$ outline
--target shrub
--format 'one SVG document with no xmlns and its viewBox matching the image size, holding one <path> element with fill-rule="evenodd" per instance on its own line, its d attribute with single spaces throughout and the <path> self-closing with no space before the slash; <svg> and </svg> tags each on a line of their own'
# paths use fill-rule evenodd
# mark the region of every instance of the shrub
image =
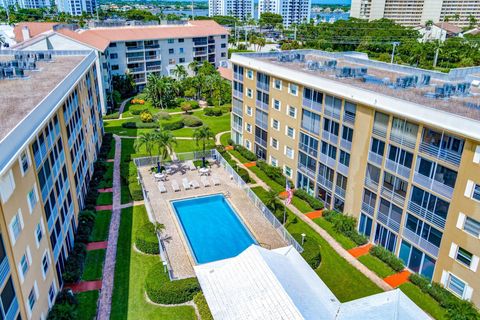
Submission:
<svg viewBox="0 0 480 320">
<path fill-rule="evenodd" d="M 162 262 L 161 263 L 154 264 L 147 274 L 145 286 L 147 295 L 149 299 L 156 303 L 163 304 L 177 304 L 184 303 L 193 299 L 194 295 L 200 291 L 200 287 L 196 278 L 190 278 L 172 281 L 166 279 Z"/>
<path fill-rule="evenodd" d="M 279 167 L 274 167 L 270 165 L 268 165 L 265 161 L 261 160 L 257 161 L 256 166 L 262 171 L 271 179 L 280 185 L 284 186 L 286 182 L 286 178 L 283 174 L 282 169 Z M 290 181 L 290 185 L 292 184 Z"/>
<path fill-rule="evenodd" d="M 142 105 L 145 104 L 145 100 L 141 99 L 137 99 L 135 98 L 131 100 L 130 103 L 133 104 L 138 104 Z"/>
<path fill-rule="evenodd" d="M 206 108 L 205 111 L 205 116 L 217 116 L 217 117 L 222 115 L 223 114 L 221 109 L 219 108 Z"/>
<path fill-rule="evenodd" d="M 154 117 L 157 120 L 168 120 L 172 117 L 171 116 L 168 112 L 161 111 L 161 112 L 156 113 Z"/>
<path fill-rule="evenodd" d="M 171 131 L 180 129 L 184 127 L 184 123 L 183 120 L 180 120 L 176 121 L 163 124 L 162 127 L 165 130 Z"/>
<path fill-rule="evenodd" d="M 186 99 L 182 97 L 178 97 L 176 98 L 175 99 L 175 103 L 177 106 L 181 106 L 182 103 L 186 101 Z"/>
<path fill-rule="evenodd" d="M 139 109 L 137 108 L 131 108 L 130 111 L 132 115 L 139 115 L 144 112 L 149 112 L 148 109 L 144 108 Z"/>
<path fill-rule="evenodd" d="M 203 123 L 200 119 L 194 116 L 190 115 L 185 115 L 187 116 L 183 116 L 183 122 L 184 126 L 189 127 L 198 127 L 202 125 Z"/>
<path fill-rule="evenodd" d="M 200 318 L 203 320 L 213 320 L 213 317 L 209 308 L 206 300 L 202 292 L 198 292 L 194 297 L 193 300 L 197 307 L 198 313 L 200 314 Z"/>
<path fill-rule="evenodd" d="M 106 120 L 111 119 L 118 119 L 119 117 L 119 113 L 117 112 L 113 112 L 115 113 L 107 114 L 102 116 L 102 119 Z"/>
<path fill-rule="evenodd" d="M 249 174 L 247 170 L 243 168 L 241 168 L 237 166 L 237 168 L 234 168 L 237 173 L 244 182 L 248 183 L 250 182 L 250 178 Z"/>
<path fill-rule="evenodd" d="M 321 253 L 319 244 L 313 239 L 307 238 L 306 237 L 302 246 L 304 250 L 301 255 L 314 270 L 318 268 L 321 262 Z M 299 244 L 301 244 L 301 238 L 302 240 L 301 234 L 295 233 L 296 234 L 292 234 L 292 235 Z"/>
<path fill-rule="evenodd" d="M 233 144 L 234 146 L 234 141 L 233 140 L 229 138 L 227 141 L 228 145 L 232 146 Z"/>
<path fill-rule="evenodd" d="M 90 235 L 92 231 L 95 221 L 95 214 L 91 211 L 83 211 L 79 213 L 79 218 L 77 231 L 76 236 L 75 238 L 77 242 L 88 243 L 90 239 Z"/>
<path fill-rule="evenodd" d="M 295 192 L 294 192 L 297 197 L 305 201 L 315 210 L 320 210 L 324 208 L 324 204 L 318 199 L 312 196 L 302 189 L 296 189 Z"/>
<path fill-rule="evenodd" d="M 370 254 L 378 258 L 390 266 L 394 271 L 399 272 L 403 270 L 404 269 L 404 265 L 402 261 L 392 253 L 386 249 L 380 246 L 372 246 L 370 249 Z"/>
<path fill-rule="evenodd" d="M 142 252 L 148 254 L 159 254 L 159 246 L 158 239 L 156 234 L 154 225 L 151 223 L 147 223 L 138 229 L 136 233 L 135 244 L 136 248 Z"/>
<path fill-rule="evenodd" d="M 76 306 L 71 304 L 65 303 L 61 303 L 59 304 L 55 303 L 55 304 L 52 308 L 48 313 L 47 320 L 58 320 L 75 319 L 79 319 L 77 311 Z"/>
<path fill-rule="evenodd" d="M 123 124 L 122 122 L 122 127 L 125 128 L 135 129 L 144 128 L 157 128 L 160 126 L 157 124 L 152 122 L 148 123 L 138 122 L 124 122 Z M 153 117 L 152 120 L 153 122 Z"/>
<path fill-rule="evenodd" d="M 367 243 L 368 239 L 364 236 L 360 234 L 356 231 L 356 227 L 357 223 L 355 218 L 338 212 L 333 210 L 324 210 L 322 214 L 325 220 L 331 223 L 336 231 L 343 234 L 348 237 L 358 245 L 362 245 Z"/>
<path fill-rule="evenodd" d="M 187 113 L 192 110 L 192 109 L 191 105 L 189 101 L 184 101 L 180 104 L 181 106 L 181 110 L 185 112 L 186 113 Z"/>
<path fill-rule="evenodd" d="M 149 123 L 153 122 L 153 117 L 151 113 L 152 112 L 147 111 L 143 111 L 140 115 L 140 120 L 144 123 Z"/>
<path fill-rule="evenodd" d="M 191 100 L 190 99 L 190 104 L 193 110 L 194 109 L 199 109 L 200 107 L 199 103 L 197 102 L 199 101 Z"/>
<path fill-rule="evenodd" d="M 73 250 L 69 255 L 65 264 L 65 270 L 62 275 L 64 281 L 68 283 L 75 283 L 80 280 L 83 273 L 85 260 L 86 256 L 86 246 L 84 243 L 76 242 Z"/>
<path fill-rule="evenodd" d="M 234 149 L 238 152 L 246 159 L 250 161 L 256 161 L 257 159 L 256 155 L 244 147 L 240 145 L 236 145 L 235 144 Z"/>
</svg>

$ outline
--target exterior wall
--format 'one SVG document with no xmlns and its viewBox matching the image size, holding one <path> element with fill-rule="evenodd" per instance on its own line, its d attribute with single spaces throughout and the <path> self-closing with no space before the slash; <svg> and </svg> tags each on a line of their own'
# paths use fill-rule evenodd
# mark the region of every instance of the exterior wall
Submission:
<svg viewBox="0 0 480 320">
<path fill-rule="evenodd" d="M 260 0 L 258 6 L 258 16 L 260 17 L 262 13 L 268 12 L 282 15 L 283 19 L 283 24 L 286 28 L 293 24 L 300 24 L 306 21 L 310 21 L 311 7 L 311 2 L 308 0 Z"/>
<path fill-rule="evenodd" d="M 357 218 L 359 232 L 366 234 L 370 241 L 385 246 L 403 260 L 410 269 L 441 283 L 453 292 L 449 273 L 464 282 L 464 287 L 458 295 L 480 306 L 480 284 L 478 280 L 479 249 L 480 239 L 462 230 L 465 217 L 476 219 L 480 224 L 480 207 L 478 201 L 472 199 L 474 183 L 480 185 L 480 172 L 478 168 L 480 160 L 480 143 L 455 132 L 446 132 L 443 127 L 428 125 L 419 121 L 406 120 L 393 112 L 385 114 L 385 123 L 381 126 L 379 107 L 357 104 L 348 100 L 353 94 L 337 95 L 338 109 L 327 107 L 327 95 L 329 105 L 335 105 L 329 87 L 319 88 L 319 81 L 307 87 L 305 78 L 298 84 L 298 96 L 293 96 L 287 89 L 293 75 L 280 71 L 276 72 L 259 64 L 260 72 L 253 57 L 249 60 L 234 61 L 233 113 L 243 117 L 243 127 L 234 126 L 232 140 L 240 133 L 243 137 L 243 144 L 258 155 L 256 146 L 263 139 L 255 138 L 256 114 L 260 108 L 268 113 L 267 144 L 266 155 L 261 154 L 268 163 L 284 168 L 290 166 L 295 187 L 303 188 L 326 203 L 326 207 L 334 208 Z M 260 73 L 269 75 L 269 90 L 259 89 L 269 94 L 269 105 L 265 106 L 256 101 L 257 81 Z M 307 88 L 314 89 L 323 95 L 319 105 L 311 104 L 303 95 Z M 302 118 L 305 111 L 320 117 L 315 127 L 305 127 Z M 458 248 L 466 250 L 471 256 L 471 261 L 467 266 L 457 258 Z M 316 150 L 305 146 L 302 133 L 319 142 Z M 338 133 L 333 135 L 328 133 L 325 120 L 338 122 Z M 333 157 L 322 152 L 322 143 L 328 143 L 336 148 Z M 288 105 L 298 108 L 295 120 L 287 114 Z M 287 137 L 286 125 L 295 129 L 295 139 Z M 285 155 L 285 145 L 294 149 L 293 160 Z M 274 88 L 274 79 L 282 79 L 281 91 Z M 350 154 L 349 164 L 341 159 L 341 152 Z M 353 129 L 351 142 L 343 131 Z M 235 82 L 243 85 L 243 94 L 238 93 Z M 280 126 L 278 131 L 272 127 L 273 120 L 278 120 Z M 274 109 L 274 100 L 280 100 L 280 110 Z M 272 147 L 272 138 L 277 140 L 278 148 Z M 425 168 L 428 164 L 432 167 L 428 177 Z M 252 107 L 252 116 L 247 115 L 247 107 Z M 308 155 L 313 162 L 301 162 Z M 246 131 L 247 123 L 252 127 L 251 133 Z M 252 92 L 252 98 L 246 97 L 249 88 Z M 354 104 L 354 115 L 345 111 L 351 109 Z M 379 168 L 377 173 L 372 166 Z M 347 178 L 346 184 L 341 175 Z M 251 72 L 253 79 L 247 77 Z M 423 200 L 417 200 L 420 194 Z M 331 168 L 324 171 L 324 166 Z"/>
<path fill-rule="evenodd" d="M 236 17 L 241 20 L 246 20 L 254 17 L 254 4 L 253 0 L 209 0 L 209 16 L 211 17 L 219 15 L 230 16 Z"/>
</svg>

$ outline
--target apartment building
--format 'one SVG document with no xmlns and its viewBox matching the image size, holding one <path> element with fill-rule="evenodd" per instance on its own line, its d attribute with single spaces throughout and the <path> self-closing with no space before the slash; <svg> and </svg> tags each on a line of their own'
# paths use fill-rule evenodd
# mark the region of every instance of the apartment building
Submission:
<svg viewBox="0 0 480 320">
<path fill-rule="evenodd" d="M 258 7 L 258 14 L 259 18 L 263 13 L 273 13 L 281 15 L 283 18 L 283 24 L 285 27 L 289 27 L 293 24 L 298 24 L 303 23 L 310 20 L 311 6 L 311 0 L 259 0 Z"/>
<path fill-rule="evenodd" d="M 101 144 L 103 131 L 100 94 L 102 82 L 98 80 L 100 75 L 97 57 L 93 51 L 58 52 L 52 51 L 35 51 L 23 52 L 2 50 L 0 58 L 0 117 L 3 121 L 0 130 L 0 219 L 0 319 L 45 319 L 57 293 L 63 286 L 61 274 L 69 253 L 72 249 L 79 211 L 83 206 L 88 183 L 93 173 L 93 164 Z"/>
<path fill-rule="evenodd" d="M 254 0 L 208 0 L 209 8 L 209 17 L 218 16 L 232 16 L 244 21 L 250 19 L 254 18 Z"/>
<path fill-rule="evenodd" d="M 460 27 L 467 27 L 470 23 L 470 17 L 474 17 L 477 21 L 480 20 L 480 3 L 475 0 L 412 0 L 408 1 L 398 0 L 352 0 L 350 13 L 351 17 L 373 20 L 384 18 L 390 19 L 407 26 L 416 26 L 425 23 L 430 20 L 435 23 L 448 20 L 452 23 Z"/>
<path fill-rule="evenodd" d="M 96 0 L 55 0 L 55 4 L 59 12 L 63 12 L 72 15 L 77 16 L 82 15 L 82 13 L 92 14 L 90 15 L 96 14 L 97 6 L 98 5 Z M 32 1 L 34 0 L 29 0 Z"/>
<path fill-rule="evenodd" d="M 294 181 L 295 187 L 304 189 L 324 202 L 326 206 L 358 218 L 358 231 L 368 237 L 371 242 L 383 246 L 401 258 L 409 269 L 442 284 L 456 295 L 480 305 L 479 259 L 480 255 L 480 113 L 479 67 L 453 70 L 446 74 L 369 60 L 354 54 L 325 52 L 312 50 L 302 50 L 290 52 L 234 54 L 231 59 L 233 67 L 232 138 L 235 142 L 244 146 L 272 165 L 283 168 L 284 173 Z"/>
<path fill-rule="evenodd" d="M 51 5 L 49 0 L 0 0 L 0 7 L 1 7 L 5 8 L 18 6 L 19 8 L 26 9 L 35 9 L 47 7 L 50 7 Z"/>
</svg>

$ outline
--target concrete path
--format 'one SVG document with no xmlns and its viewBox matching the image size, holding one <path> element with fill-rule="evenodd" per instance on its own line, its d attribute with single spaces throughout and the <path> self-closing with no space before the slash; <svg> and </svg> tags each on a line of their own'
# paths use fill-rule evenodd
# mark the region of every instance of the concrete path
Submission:
<svg viewBox="0 0 480 320">
<path fill-rule="evenodd" d="M 119 118 L 117 119 L 123 119 L 123 115 L 124 109 L 126 105 L 132 98 L 128 98 L 124 100 L 121 104 L 118 113 L 119 111 Z"/>
<path fill-rule="evenodd" d="M 221 141 L 221 137 L 223 134 L 230 133 L 230 131 L 225 131 L 223 132 L 217 133 L 215 136 L 215 143 L 216 145 L 220 145 L 221 144 L 220 139 Z"/>
<path fill-rule="evenodd" d="M 206 108 L 199 107 L 201 108 L 191 110 L 187 113 L 184 112 L 186 111 L 171 112 L 167 112 L 171 115 L 173 115 L 182 114 L 187 115 L 193 112 L 198 112 L 203 110 Z"/>
<path fill-rule="evenodd" d="M 121 186 L 120 171 L 121 149 L 121 138 L 114 134 L 115 144 L 115 156 L 113 178 L 113 198 L 112 213 L 108 237 L 108 242 L 104 264 L 102 282 L 102 288 L 99 300 L 99 305 L 97 313 L 97 319 L 102 320 L 107 320 L 110 318 L 111 306 L 111 302 L 113 290 L 116 258 L 118 236 L 121 212 Z"/>
</svg>

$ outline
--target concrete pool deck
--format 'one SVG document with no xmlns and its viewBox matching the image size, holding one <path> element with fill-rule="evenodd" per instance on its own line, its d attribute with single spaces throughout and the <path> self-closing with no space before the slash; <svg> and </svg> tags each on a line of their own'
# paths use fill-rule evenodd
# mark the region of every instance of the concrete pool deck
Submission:
<svg viewBox="0 0 480 320">
<path fill-rule="evenodd" d="M 198 170 L 188 170 L 183 174 L 179 172 L 168 176 L 168 180 L 164 182 L 167 192 L 161 194 L 158 187 L 158 183 L 150 172 L 150 166 L 140 167 L 138 168 L 143 180 L 143 184 L 148 194 L 149 203 L 156 220 L 166 226 L 161 237 L 168 237 L 164 244 L 173 274 L 176 279 L 195 277 L 194 267 L 195 263 L 189 248 L 188 243 L 183 234 L 182 229 L 171 205 L 171 201 L 201 196 L 230 193 L 228 200 L 250 232 L 261 246 L 270 249 L 280 248 L 287 245 L 278 232 L 254 205 L 245 192 L 230 179 L 230 175 L 221 167 L 213 164 L 211 168 L 212 173 L 207 178 L 212 186 L 204 187 L 200 180 L 201 176 Z M 199 183 L 200 187 L 196 189 L 184 190 L 182 183 L 182 178 L 186 178 L 190 181 L 195 180 Z M 181 191 L 174 192 L 171 184 L 173 180 L 177 181 Z M 214 186 L 211 180 L 212 176 L 216 176 L 220 182 L 219 186 Z"/>
</svg>

